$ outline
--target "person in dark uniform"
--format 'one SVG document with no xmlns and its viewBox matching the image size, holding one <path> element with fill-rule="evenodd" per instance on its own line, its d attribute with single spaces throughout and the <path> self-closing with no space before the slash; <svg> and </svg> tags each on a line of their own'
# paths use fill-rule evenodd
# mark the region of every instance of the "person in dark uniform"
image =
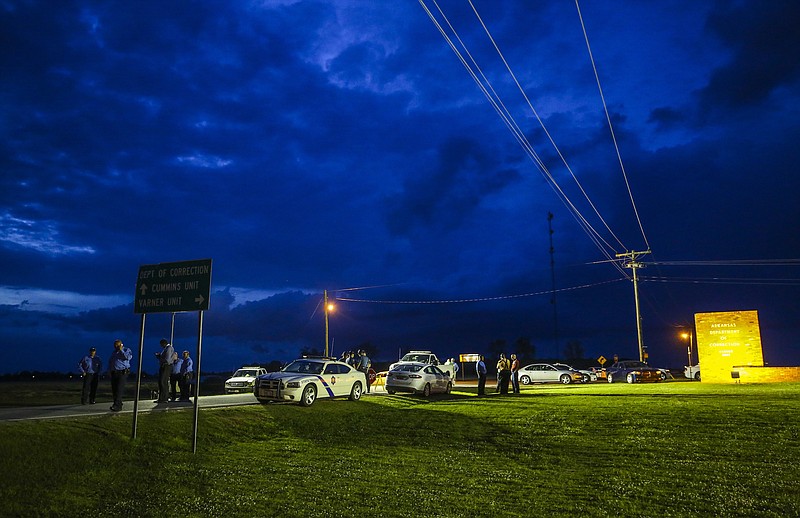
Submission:
<svg viewBox="0 0 800 518">
<path fill-rule="evenodd" d="M 83 382 L 81 397 L 81 404 L 96 404 L 96 395 L 99 378 L 99 374 L 102 368 L 102 361 L 96 354 L 96 348 L 91 347 L 87 355 L 82 358 L 78 364 Z"/>
<path fill-rule="evenodd" d="M 487 370 L 484 359 L 484 355 L 480 355 L 478 362 L 476 362 L 476 371 L 478 378 L 478 390 L 477 395 L 480 396 L 485 395 L 485 386 L 486 382 Z"/>
<path fill-rule="evenodd" d="M 366 381 L 366 385 L 365 389 L 368 394 L 370 391 L 370 378 L 369 373 L 371 366 L 371 361 L 364 350 L 360 350 L 357 369 L 365 374 Z"/>
<path fill-rule="evenodd" d="M 109 362 L 109 370 L 111 377 L 113 403 L 109 410 L 116 411 L 121 411 L 123 406 L 122 399 L 126 380 L 130 370 L 130 361 L 132 357 L 132 353 L 130 349 L 125 347 L 121 340 L 115 340 L 114 345 L 114 350 L 111 355 Z"/>
<path fill-rule="evenodd" d="M 155 403 L 165 403 L 168 401 L 169 393 L 169 385 L 174 349 L 170 343 L 165 339 L 160 339 L 160 345 L 163 351 L 155 353 L 156 358 L 159 360 L 159 390 L 158 397 Z"/>
</svg>

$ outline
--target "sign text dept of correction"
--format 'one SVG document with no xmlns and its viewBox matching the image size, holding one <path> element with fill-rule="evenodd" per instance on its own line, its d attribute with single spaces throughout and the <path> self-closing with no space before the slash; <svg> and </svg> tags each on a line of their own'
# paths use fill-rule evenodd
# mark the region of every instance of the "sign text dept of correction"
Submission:
<svg viewBox="0 0 800 518">
<path fill-rule="evenodd" d="M 139 273 L 136 284 L 136 290 L 134 304 L 134 312 L 138 314 L 150 313 L 203 311 L 208 310 L 209 306 L 211 279 L 211 259 L 198 260 L 140 266 Z"/>
</svg>

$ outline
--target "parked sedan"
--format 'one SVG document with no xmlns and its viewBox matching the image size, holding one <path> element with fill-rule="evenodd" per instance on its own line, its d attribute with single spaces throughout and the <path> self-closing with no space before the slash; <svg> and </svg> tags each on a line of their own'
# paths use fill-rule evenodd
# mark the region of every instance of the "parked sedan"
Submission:
<svg viewBox="0 0 800 518">
<path fill-rule="evenodd" d="M 556 383 L 569 384 L 575 382 L 581 382 L 584 376 L 579 372 L 565 365 L 541 364 L 531 364 L 520 369 L 519 374 L 519 379 L 522 384 L 527 385 L 533 383 Z"/>
<path fill-rule="evenodd" d="M 665 372 L 661 369 L 654 368 L 640 361 L 629 360 L 627 361 L 620 361 L 613 364 L 607 371 L 607 379 L 609 383 L 625 380 L 627 383 L 646 382 L 659 382 L 666 378 Z"/>
<path fill-rule="evenodd" d="M 693 366 L 685 366 L 684 370 L 684 374 L 687 379 L 692 379 L 697 381 L 701 381 L 700 367 L 699 363 Z"/>
<path fill-rule="evenodd" d="M 589 370 L 575 368 L 567 364 L 558 363 L 554 364 L 554 366 L 558 368 L 564 368 L 576 371 L 582 374 L 582 382 L 586 383 L 592 381 L 597 381 L 597 377 L 596 374 Z"/>
<path fill-rule="evenodd" d="M 391 394 L 398 392 L 408 392 L 420 394 L 426 397 L 435 392 L 448 393 L 452 390 L 453 381 L 449 374 L 443 371 L 437 365 L 415 362 L 399 362 L 388 372 L 385 382 L 386 391 Z"/>
</svg>

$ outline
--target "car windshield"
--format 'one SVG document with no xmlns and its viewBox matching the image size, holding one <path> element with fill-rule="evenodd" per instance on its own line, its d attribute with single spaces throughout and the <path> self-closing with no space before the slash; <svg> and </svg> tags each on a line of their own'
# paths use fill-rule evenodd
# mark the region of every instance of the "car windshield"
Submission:
<svg viewBox="0 0 800 518">
<path fill-rule="evenodd" d="M 564 370 L 576 370 L 571 367 L 571 366 L 564 364 L 554 364 L 554 365 L 557 369 Z"/>
<path fill-rule="evenodd" d="M 406 354 L 401 361 L 412 362 L 427 362 L 430 355 L 428 354 Z"/>
<path fill-rule="evenodd" d="M 413 372 L 417 372 L 422 369 L 423 366 L 418 364 L 403 364 L 405 365 L 400 365 L 396 366 L 393 370 L 396 371 Z"/>
<path fill-rule="evenodd" d="M 249 369 L 250 370 L 240 369 L 234 373 L 233 377 L 254 377 L 257 375 L 257 371 Z"/>
<path fill-rule="evenodd" d="M 321 374 L 324 364 L 325 363 L 321 362 L 304 360 L 295 360 L 284 368 L 282 372 L 317 374 Z"/>
<path fill-rule="evenodd" d="M 619 363 L 619 367 L 624 369 L 639 368 L 648 368 L 650 367 L 646 364 L 642 362 L 636 361 L 630 361 L 628 362 L 621 362 Z"/>
</svg>

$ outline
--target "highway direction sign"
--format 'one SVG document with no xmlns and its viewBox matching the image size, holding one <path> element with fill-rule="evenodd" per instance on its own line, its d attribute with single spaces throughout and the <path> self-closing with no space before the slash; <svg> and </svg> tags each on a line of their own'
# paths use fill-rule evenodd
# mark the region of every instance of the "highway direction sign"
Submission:
<svg viewBox="0 0 800 518">
<path fill-rule="evenodd" d="M 153 313 L 203 311 L 208 310 L 209 306 L 211 279 L 211 259 L 156 264 L 140 266 L 139 273 L 137 280 L 134 304 L 134 312 L 138 314 Z"/>
</svg>

